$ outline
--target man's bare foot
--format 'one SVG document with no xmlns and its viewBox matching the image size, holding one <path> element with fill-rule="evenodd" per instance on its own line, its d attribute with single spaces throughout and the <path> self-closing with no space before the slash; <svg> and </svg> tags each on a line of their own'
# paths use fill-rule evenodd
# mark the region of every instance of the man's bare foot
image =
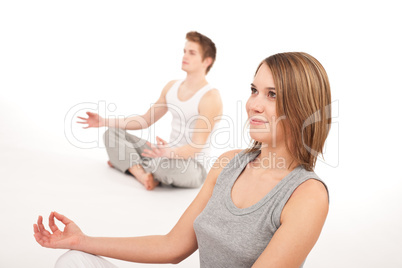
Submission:
<svg viewBox="0 0 402 268">
<path fill-rule="evenodd" d="M 145 173 L 142 177 L 137 179 L 144 185 L 147 190 L 152 190 L 157 186 L 159 185 L 159 181 L 155 180 L 154 179 L 152 174 L 150 173 Z"/>
<path fill-rule="evenodd" d="M 142 183 L 147 190 L 153 190 L 160 182 L 156 180 L 154 180 L 153 175 L 150 173 L 145 172 L 145 170 L 139 164 L 128 169 L 131 174 L 133 174 L 136 179 L 141 183 Z"/>
<path fill-rule="evenodd" d="M 107 163 L 111 168 L 115 168 L 114 167 L 109 160 Z"/>
</svg>

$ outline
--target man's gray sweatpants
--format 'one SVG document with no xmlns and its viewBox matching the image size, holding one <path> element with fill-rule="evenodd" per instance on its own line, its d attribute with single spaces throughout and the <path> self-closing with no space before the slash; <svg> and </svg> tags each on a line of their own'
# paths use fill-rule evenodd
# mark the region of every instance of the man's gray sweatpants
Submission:
<svg viewBox="0 0 402 268">
<path fill-rule="evenodd" d="M 147 141 L 136 136 L 128 133 L 125 130 L 116 128 L 109 128 L 104 135 L 104 141 L 110 161 L 114 167 L 124 173 L 127 173 L 130 167 L 140 164 L 146 172 L 152 173 L 154 178 L 164 184 L 171 185 L 176 187 L 191 188 L 196 188 L 201 186 L 205 180 L 207 174 L 204 167 L 197 161 L 193 159 L 150 158 L 145 157 L 141 155 L 144 149 L 150 149 L 146 143 Z"/>
</svg>

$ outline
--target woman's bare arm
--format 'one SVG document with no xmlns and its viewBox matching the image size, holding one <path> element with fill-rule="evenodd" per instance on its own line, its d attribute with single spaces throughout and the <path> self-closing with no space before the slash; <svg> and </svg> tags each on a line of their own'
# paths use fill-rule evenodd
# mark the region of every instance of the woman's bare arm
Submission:
<svg viewBox="0 0 402 268">
<path fill-rule="evenodd" d="M 267 268 L 298 268 L 304 261 L 318 239 L 326 218 L 328 211 L 328 195 L 325 187 L 321 182 L 311 179 L 303 183 L 296 189 L 283 209 L 281 216 L 281 225 L 274 235 L 269 244 L 254 264 L 254 268 L 262 267 Z"/>
<path fill-rule="evenodd" d="M 52 212 L 49 218 L 49 226 L 52 232 L 47 231 L 43 224 L 41 215 L 39 216 L 37 224 L 34 224 L 34 235 L 37 242 L 44 247 L 72 249 L 83 251 L 89 253 L 133 262 L 152 263 L 178 263 L 193 253 L 198 247 L 193 225 L 194 220 L 204 209 L 212 194 L 217 178 L 224 166 L 238 151 L 231 151 L 222 155 L 215 163 L 211 169 L 203 186 L 198 195 L 184 213 L 171 231 L 165 235 L 158 235 L 152 236 L 120 238 L 92 237 L 86 236 L 73 221 L 60 214 Z M 65 227 L 63 231 L 60 231 L 55 224 L 54 220 L 55 218 L 63 223 Z"/>
</svg>

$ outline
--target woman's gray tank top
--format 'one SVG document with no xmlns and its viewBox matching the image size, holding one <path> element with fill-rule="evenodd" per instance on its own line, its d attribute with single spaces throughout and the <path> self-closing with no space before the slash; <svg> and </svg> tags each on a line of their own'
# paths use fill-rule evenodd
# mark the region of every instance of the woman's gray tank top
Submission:
<svg viewBox="0 0 402 268">
<path fill-rule="evenodd" d="M 317 175 L 313 172 L 306 171 L 302 166 L 298 166 L 280 181 L 268 194 L 255 204 L 249 207 L 242 209 L 235 206 L 231 197 L 231 191 L 233 184 L 249 162 L 253 160 L 259 155 L 260 151 L 245 153 L 242 151 L 233 158 L 224 168 L 218 178 L 211 197 L 207 205 L 194 222 L 194 229 L 197 237 L 200 259 L 200 268 L 212 267 L 216 268 L 225 267 L 251 267 L 267 246 L 278 228 L 280 227 L 280 217 L 283 208 L 294 191 L 299 185 L 309 179 L 316 179 L 323 183 Z"/>
</svg>

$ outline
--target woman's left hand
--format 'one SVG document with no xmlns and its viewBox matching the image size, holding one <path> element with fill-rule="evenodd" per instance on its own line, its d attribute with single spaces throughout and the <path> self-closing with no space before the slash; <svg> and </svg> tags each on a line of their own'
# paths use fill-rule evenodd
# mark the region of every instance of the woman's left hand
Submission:
<svg viewBox="0 0 402 268">
<path fill-rule="evenodd" d="M 157 136 L 157 138 L 156 136 L 157 144 L 152 144 L 148 141 L 147 144 L 150 148 L 151 149 L 144 149 L 142 156 L 147 157 L 154 158 L 163 157 L 170 158 L 174 158 L 174 149 L 168 146 L 168 143 L 164 140 Z"/>
</svg>

